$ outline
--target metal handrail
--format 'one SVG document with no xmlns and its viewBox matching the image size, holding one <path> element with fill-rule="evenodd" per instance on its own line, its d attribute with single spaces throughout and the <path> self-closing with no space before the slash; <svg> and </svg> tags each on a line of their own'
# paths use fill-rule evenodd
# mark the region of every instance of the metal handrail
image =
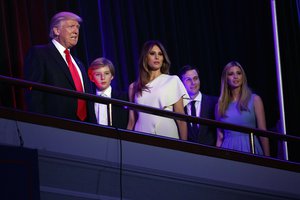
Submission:
<svg viewBox="0 0 300 200">
<path fill-rule="evenodd" d="M 228 129 L 236 131 L 243 132 L 247 134 L 252 134 L 265 137 L 277 139 L 281 141 L 294 142 L 300 142 L 300 137 L 295 136 L 291 135 L 284 135 L 276 132 L 263 130 L 241 126 L 233 124 L 221 122 L 214 120 L 204 118 L 181 114 L 170 111 L 163 110 L 147 106 L 140 105 L 130 102 L 116 99 L 112 98 L 107 98 L 91 94 L 83 93 L 67 89 L 56 87 L 49 85 L 38 83 L 16 78 L 0 75 L 0 81 L 8 84 L 17 86 L 33 90 L 37 90 L 47 92 L 68 96 L 79 98 L 96 102 L 109 105 L 110 104 L 122 106 L 126 109 L 130 109 L 147 113 L 149 114 L 158 115 L 175 119 L 177 119 L 189 122 L 197 123 L 205 125 Z"/>
</svg>

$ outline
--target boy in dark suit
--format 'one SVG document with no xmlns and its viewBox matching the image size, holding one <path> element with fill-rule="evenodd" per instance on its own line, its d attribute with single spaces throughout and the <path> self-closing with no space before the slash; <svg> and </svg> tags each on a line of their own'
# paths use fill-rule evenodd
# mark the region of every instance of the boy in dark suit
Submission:
<svg viewBox="0 0 300 200">
<path fill-rule="evenodd" d="M 185 106 L 185 110 L 186 114 L 191 115 L 198 117 L 211 119 L 215 119 L 214 116 L 215 106 L 217 102 L 217 97 L 207 95 L 200 93 L 200 82 L 198 69 L 192 66 L 187 65 L 182 67 L 179 72 L 179 76 L 183 83 L 190 97 L 190 103 Z M 187 123 L 188 127 L 188 141 L 207 145 L 216 146 L 216 128 L 209 126 L 198 124 Z"/>
<path fill-rule="evenodd" d="M 91 64 L 88 70 L 88 74 L 90 79 L 94 84 L 96 86 L 95 91 L 96 95 L 102 96 L 104 97 L 113 98 L 121 100 L 128 101 L 128 94 L 124 92 L 116 91 L 111 85 L 111 81 L 113 80 L 115 73 L 115 69 L 111 61 L 103 57 L 94 60 Z M 126 128 L 128 120 L 128 111 L 120 106 L 116 106 L 112 105 L 110 120 L 108 119 L 109 117 L 107 113 L 108 108 L 106 104 L 102 104 L 95 102 L 94 104 L 95 112 L 98 124 L 107 125 L 111 120 L 112 124 L 111 125 L 117 128 L 127 129 Z"/>
</svg>

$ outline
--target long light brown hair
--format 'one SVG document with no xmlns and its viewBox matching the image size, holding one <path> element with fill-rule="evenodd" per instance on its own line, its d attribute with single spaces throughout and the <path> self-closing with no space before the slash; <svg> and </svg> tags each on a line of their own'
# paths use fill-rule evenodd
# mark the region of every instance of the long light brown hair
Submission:
<svg viewBox="0 0 300 200">
<path fill-rule="evenodd" d="M 220 117 L 226 117 L 225 114 L 229 104 L 233 99 L 232 98 L 232 92 L 229 85 L 227 81 L 228 71 L 230 68 L 235 66 L 240 68 L 240 69 L 242 73 L 242 83 L 241 87 L 238 101 L 237 105 L 237 109 L 241 112 L 242 111 L 249 111 L 248 104 L 252 94 L 252 92 L 248 86 L 247 79 L 245 72 L 241 65 L 237 62 L 235 61 L 231 61 L 224 67 L 221 78 L 221 89 L 220 96 L 218 102 L 218 113 Z"/>
<path fill-rule="evenodd" d="M 139 60 L 139 74 L 134 86 L 135 86 L 135 90 L 134 91 L 140 96 L 143 90 L 147 90 L 149 89 L 146 85 L 150 80 L 150 72 L 148 64 L 148 55 L 152 48 L 156 45 L 159 47 L 162 52 L 163 56 L 163 61 L 162 66 L 160 70 L 162 74 L 169 74 L 169 71 L 171 63 L 168 55 L 165 48 L 164 47 L 159 41 L 155 40 L 152 40 L 145 42 L 142 48 Z"/>
</svg>

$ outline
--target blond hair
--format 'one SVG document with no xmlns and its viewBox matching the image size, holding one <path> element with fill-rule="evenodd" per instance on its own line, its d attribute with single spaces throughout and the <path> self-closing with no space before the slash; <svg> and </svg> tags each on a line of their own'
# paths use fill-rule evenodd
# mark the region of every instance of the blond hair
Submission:
<svg viewBox="0 0 300 200">
<path fill-rule="evenodd" d="M 237 104 L 237 108 L 240 112 L 243 111 L 249 111 L 248 104 L 252 94 L 252 92 L 248 86 L 247 82 L 247 78 L 244 70 L 240 64 L 236 61 L 231 61 L 224 67 L 221 78 L 221 89 L 220 96 L 218 102 L 218 113 L 220 117 L 226 117 L 225 113 L 227 109 L 229 104 L 232 100 L 232 95 L 227 81 L 228 71 L 230 68 L 235 66 L 240 68 L 242 75 L 242 84 L 241 86 L 239 98 Z"/>
</svg>

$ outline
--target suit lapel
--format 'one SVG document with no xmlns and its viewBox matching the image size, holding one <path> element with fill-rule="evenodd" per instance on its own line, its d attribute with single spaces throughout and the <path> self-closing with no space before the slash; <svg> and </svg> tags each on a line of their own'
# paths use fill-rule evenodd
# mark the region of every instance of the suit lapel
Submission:
<svg viewBox="0 0 300 200">
<path fill-rule="evenodd" d="M 112 112 L 111 110 L 112 116 L 112 124 L 115 125 L 116 123 L 116 118 L 113 116 L 116 116 L 115 109 L 115 108 L 112 104 Z M 111 98 L 116 98 L 116 94 L 113 88 L 112 89 L 111 94 Z"/>
<path fill-rule="evenodd" d="M 87 72 L 84 70 L 86 70 L 82 63 L 77 59 L 78 58 L 73 57 L 81 72 L 82 76 L 85 89 L 86 92 L 90 93 L 90 88 L 89 79 L 85 72 Z"/>
<path fill-rule="evenodd" d="M 201 107 L 200 115 L 198 116 L 206 118 L 207 116 L 207 106 L 203 106 L 203 105 L 207 105 L 206 102 L 207 101 L 206 96 L 202 94 Z"/>
<path fill-rule="evenodd" d="M 207 111 L 208 107 L 206 106 L 203 105 L 207 105 L 207 101 L 206 103 L 207 99 L 206 97 L 203 93 L 202 95 L 201 106 L 200 117 L 203 118 L 207 118 Z M 199 137 L 201 136 L 204 129 L 204 126 L 200 124 L 199 129 Z"/>
<path fill-rule="evenodd" d="M 68 66 L 63 58 L 52 42 L 50 42 L 48 46 L 50 50 L 50 56 L 52 56 L 54 61 L 56 62 L 59 67 L 63 72 L 67 78 L 67 79 L 75 90 L 76 90 L 75 85 L 70 72 Z"/>
</svg>

